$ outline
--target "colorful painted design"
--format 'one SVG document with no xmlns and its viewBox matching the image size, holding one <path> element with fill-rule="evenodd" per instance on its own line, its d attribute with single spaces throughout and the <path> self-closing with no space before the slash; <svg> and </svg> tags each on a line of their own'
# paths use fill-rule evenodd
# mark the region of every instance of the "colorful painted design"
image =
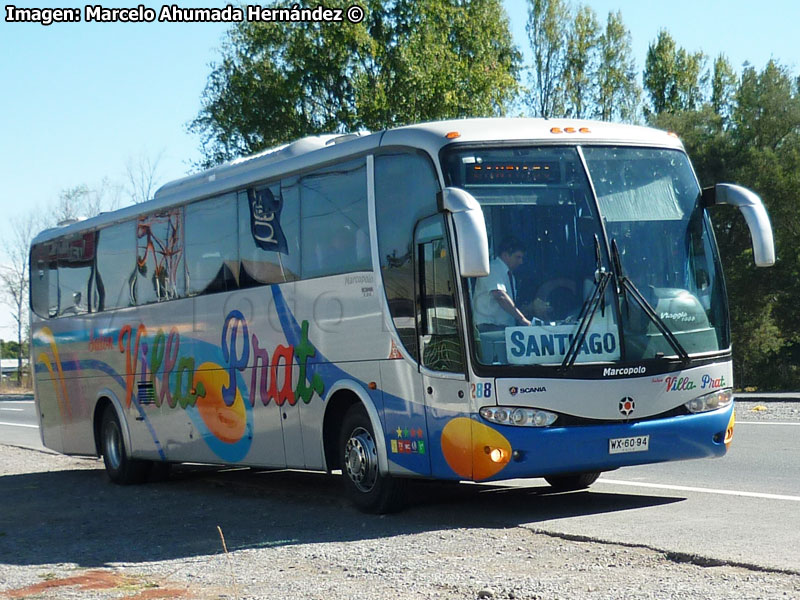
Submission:
<svg viewBox="0 0 800 600">
<path fill-rule="evenodd" d="M 142 404 L 153 404 L 157 407 L 185 410 L 207 445 L 218 457 L 227 462 L 238 462 L 246 456 L 253 441 L 253 409 L 258 398 L 264 406 L 270 403 L 295 405 L 299 399 L 309 404 L 315 394 L 323 399 L 327 380 L 339 379 L 344 372 L 308 365 L 310 359 L 324 360 L 308 338 L 309 323 L 286 319 L 288 345 L 277 344 L 271 355 L 261 344 L 258 336 L 251 331 L 241 311 L 233 310 L 225 317 L 219 346 L 196 339 L 187 339 L 174 327 L 169 332 L 159 329 L 152 334 L 144 323 L 125 324 L 116 332 L 92 330 L 84 334 L 91 354 L 100 359 L 103 352 L 120 352 L 123 356 L 124 374 L 119 374 L 106 362 L 95 359 L 63 361 L 54 334 L 45 326 L 35 336 L 34 345 L 39 348 L 36 368 L 38 372 L 48 371 L 52 380 L 62 419 L 69 420 L 70 405 L 64 371 L 99 370 L 113 377 L 124 391 L 122 399 L 126 407 L 135 409 L 148 428 L 161 457 L 166 458 L 155 430 Z M 244 372 L 250 369 L 250 386 L 245 383 Z M 298 377 L 293 386 L 295 367 Z M 70 334 L 69 342 L 78 341 Z"/>
<path fill-rule="evenodd" d="M 478 481 L 492 477 L 504 469 L 511 457 L 511 446 L 508 440 L 495 429 L 467 417 L 456 417 L 446 424 L 441 435 L 441 449 L 449 467 L 462 478 Z"/>
<path fill-rule="evenodd" d="M 416 427 L 398 427 L 394 431 L 396 439 L 390 439 L 390 449 L 393 454 L 426 454 L 426 445 L 422 428 Z"/>
<path fill-rule="evenodd" d="M 392 439 L 390 442 L 391 453 L 396 454 L 426 454 L 426 445 L 424 440 L 412 440 Z"/>
</svg>

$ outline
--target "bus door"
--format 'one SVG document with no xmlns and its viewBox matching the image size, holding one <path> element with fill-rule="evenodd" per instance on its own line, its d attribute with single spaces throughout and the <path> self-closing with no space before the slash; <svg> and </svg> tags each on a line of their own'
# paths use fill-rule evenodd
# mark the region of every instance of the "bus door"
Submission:
<svg viewBox="0 0 800 600">
<path fill-rule="evenodd" d="M 469 417 L 468 385 L 465 373 L 465 356 L 457 296 L 452 250 L 445 228 L 444 216 L 439 214 L 420 221 L 415 229 L 415 241 L 417 268 L 417 309 L 422 394 L 425 399 L 429 440 L 439 447 L 444 426 L 456 417 Z M 435 453 L 431 455 L 433 475 L 452 475 L 450 468 Z"/>
</svg>

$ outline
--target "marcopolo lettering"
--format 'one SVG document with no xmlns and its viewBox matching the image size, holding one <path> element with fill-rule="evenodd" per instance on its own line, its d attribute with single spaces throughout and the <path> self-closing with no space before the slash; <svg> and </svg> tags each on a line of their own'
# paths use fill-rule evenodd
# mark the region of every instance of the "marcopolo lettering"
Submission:
<svg viewBox="0 0 800 600">
<path fill-rule="evenodd" d="M 603 369 L 603 376 L 606 377 L 612 376 L 635 375 L 646 374 L 646 367 L 641 365 L 633 367 L 607 368 Z"/>
</svg>

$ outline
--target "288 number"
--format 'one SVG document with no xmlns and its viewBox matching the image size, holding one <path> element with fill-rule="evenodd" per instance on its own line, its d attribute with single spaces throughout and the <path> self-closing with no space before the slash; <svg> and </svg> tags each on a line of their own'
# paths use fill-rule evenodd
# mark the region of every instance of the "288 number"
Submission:
<svg viewBox="0 0 800 600">
<path fill-rule="evenodd" d="M 492 383 L 472 383 L 471 386 L 471 392 L 472 398 L 480 399 L 483 398 L 492 398 Z"/>
</svg>

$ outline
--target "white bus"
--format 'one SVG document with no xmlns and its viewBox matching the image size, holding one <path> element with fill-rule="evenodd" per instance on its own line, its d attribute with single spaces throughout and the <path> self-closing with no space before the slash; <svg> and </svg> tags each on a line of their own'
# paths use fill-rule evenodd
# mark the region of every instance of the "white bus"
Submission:
<svg viewBox="0 0 800 600">
<path fill-rule="evenodd" d="M 31 247 L 32 360 L 43 445 L 66 454 L 103 456 L 110 479 L 123 484 L 144 481 L 155 467 L 181 461 L 342 472 L 347 493 L 363 511 L 395 509 L 406 478 L 486 481 L 541 476 L 558 489 L 586 488 L 602 473 L 622 466 L 724 455 L 733 433 L 731 342 L 724 280 L 707 210 L 714 202 L 740 206 L 751 230 L 756 263 L 766 266 L 775 262 L 770 221 L 757 195 L 726 183 L 702 191 L 678 138 L 649 128 L 567 120 L 479 119 L 420 124 L 371 134 L 311 137 L 166 184 L 148 202 L 40 233 Z"/>
</svg>

